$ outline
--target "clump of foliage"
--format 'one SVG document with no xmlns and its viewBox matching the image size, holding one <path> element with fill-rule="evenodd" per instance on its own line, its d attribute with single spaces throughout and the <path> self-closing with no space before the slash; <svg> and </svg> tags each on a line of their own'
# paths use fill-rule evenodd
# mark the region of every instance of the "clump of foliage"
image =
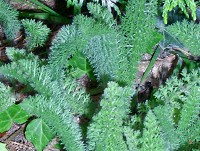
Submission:
<svg viewBox="0 0 200 151">
<path fill-rule="evenodd" d="M 194 55 L 199 55 L 200 46 L 196 44 L 198 43 L 200 39 L 199 34 L 200 36 L 200 25 L 198 24 L 192 23 L 194 22 L 189 23 L 188 21 L 184 20 L 182 23 L 178 22 L 168 27 L 167 30 L 170 33 L 180 41 L 181 41 L 188 50 Z"/>
<path fill-rule="evenodd" d="M 188 8 L 190 9 L 192 18 L 194 19 L 192 20 L 196 20 L 196 4 L 194 0 L 165 0 L 163 8 L 163 13 L 164 23 L 166 23 L 167 25 L 168 12 L 173 10 L 174 8 L 178 6 L 184 13 L 187 17 L 188 19 L 189 17 Z"/>
<path fill-rule="evenodd" d="M 157 100 L 161 101 L 165 104 L 159 106 L 154 109 L 155 114 L 160 124 L 161 128 L 163 132 L 163 136 L 166 142 L 165 144 L 167 148 L 174 150 L 179 148 L 187 142 L 189 147 L 189 141 L 191 141 L 193 145 L 199 139 L 199 129 L 197 125 L 199 125 L 199 118 L 198 113 L 200 108 L 198 99 L 199 95 L 198 90 L 199 92 L 199 79 L 200 69 L 195 69 L 189 75 L 185 69 L 181 74 L 183 78 L 179 79 L 177 77 L 173 77 L 168 81 L 166 82 L 166 86 L 162 87 L 157 91 L 155 95 Z M 163 114 L 161 115 L 161 111 Z"/>
<path fill-rule="evenodd" d="M 0 132 L 7 131 L 10 127 L 12 122 L 21 123 L 26 122 L 30 115 L 34 115 L 38 118 L 33 120 L 28 125 L 25 133 L 27 138 L 32 141 L 38 151 L 42 150 L 48 143 L 53 136 L 58 135 L 65 149 L 71 151 L 80 151 L 89 150 L 93 151 L 112 150 L 182 150 L 183 148 L 194 149 L 198 149 L 200 137 L 199 130 L 199 91 L 200 69 L 198 68 L 189 73 L 184 69 L 179 77 L 175 76 L 170 79 L 154 93 L 154 97 L 145 104 L 141 104 L 147 109 L 143 111 L 136 107 L 137 112 L 133 111 L 132 104 L 138 104 L 134 98 L 138 92 L 134 83 L 137 74 L 139 62 L 144 53 L 153 54 L 152 47 L 160 43 L 164 36 L 155 29 L 157 13 L 157 2 L 152 0 L 130 0 L 126 8 L 126 14 L 121 19 L 120 25 L 114 18 L 111 12 L 98 4 L 89 3 L 88 8 L 91 14 L 90 17 L 79 14 L 74 17 L 72 24 L 63 26 L 52 41 L 48 60 L 41 59 L 30 51 L 35 48 L 43 45 L 50 31 L 47 26 L 33 20 L 21 20 L 26 33 L 26 45 L 23 50 L 12 47 L 6 48 L 6 53 L 11 62 L 7 64 L 0 66 L 0 73 L 9 78 L 13 83 L 17 81 L 26 85 L 31 91 L 33 95 L 30 95 L 20 103 L 16 105 L 13 99 L 11 88 L 5 86 L 2 82 L 0 85 L 0 91 L 6 91 L 0 94 L 0 108 L 5 110 L 0 112 L 0 121 L 5 121 L 3 117 L 9 118 L 9 122 Z M 174 35 L 186 47 L 191 50 L 192 54 L 198 55 L 198 43 L 199 37 L 194 33 L 198 31 L 199 25 L 185 21 L 181 23 L 177 23 L 167 27 L 167 31 Z M 75 78 L 70 76 L 75 71 L 79 72 L 81 70 L 88 70 L 80 73 L 93 74 L 99 85 L 103 90 L 99 107 L 95 109 L 89 95 L 77 82 Z M 38 127 L 45 130 L 36 135 L 31 131 L 31 127 Z M 89 121 L 85 126 L 78 121 L 85 116 Z M 79 60 L 84 60 L 82 64 L 88 67 L 80 67 Z M 14 12 L 7 4 L 4 6 Z M 15 15 L 9 15 L 17 20 Z M 0 5 L 5 3 L 4 1 L 0 1 Z M 13 22 L 5 22 L 9 24 L 13 24 Z M 197 43 L 191 43 L 193 39 Z M 70 71 L 72 64 L 74 69 Z M 188 38 L 188 33 L 192 34 Z M 42 136 L 47 136 L 45 140 Z"/>
<path fill-rule="evenodd" d="M 17 33 L 20 29 L 21 27 L 19 26 L 21 26 L 20 22 L 17 17 L 18 17 L 18 11 L 14 10 L 10 5 L 3 0 L 0 0 L 0 23 L 3 27 L 3 29 L 6 35 L 8 40 L 10 40 L 14 39 Z"/>
<path fill-rule="evenodd" d="M 1 93 L 0 98 L 1 99 L 0 106 L 0 111 L 4 111 L 5 110 L 14 103 L 15 99 L 13 95 L 12 97 L 12 89 L 10 87 L 6 87 L 3 83 L 0 83 L 0 89 Z"/>
<path fill-rule="evenodd" d="M 127 150 L 127 147 L 125 142 L 123 138 L 123 121 L 128 118 L 127 114 L 131 111 L 129 111 L 130 103 L 130 99 L 133 93 L 133 89 L 132 91 L 129 87 L 123 87 L 125 88 L 120 87 L 115 83 L 114 82 L 110 82 L 104 92 L 103 97 L 100 104 L 102 108 L 100 112 L 95 116 L 93 117 L 92 122 L 89 127 L 88 130 L 88 137 L 89 143 L 88 141 L 89 147 L 88 145 L 89 150 L 94 150 L 98 151 L 105 150 Z"/>
<path fill-rule="evenodd" d="M 45 25 L 42 25 L 42 22 L 36 22 L 35 20 L 31 20 L 25 19 L 26 20 L 22 20 L 22 24 L 25 30 L 26 36 L 26 46 L 28 50 L 32 50 L 34 48 L 41 46 L 43 46 L 47 38 L 49 33 L 50 33 L 50 29 Z"/>
</svg>

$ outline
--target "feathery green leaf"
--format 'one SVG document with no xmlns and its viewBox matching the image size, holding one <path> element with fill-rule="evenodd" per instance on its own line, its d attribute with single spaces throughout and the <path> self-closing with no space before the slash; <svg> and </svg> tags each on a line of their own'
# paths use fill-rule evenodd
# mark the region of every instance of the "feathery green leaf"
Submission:
<svg viewBox="0 0 200 151">
<path fill-rule="evenodd" d="M 21 27 L 20 21 L 18 21 L 18 12 L 15 10 L 7 3 L 3 0 L 0 0 L 0 23 L 3 27 L 5 33 L 7 37 L 7 39 L 11 40 L 15 38 L 16 35 L 19 31 Z"/>
<path fill-rule="evenodd" d="M 0 112 L 3 112 L 5 110 L 14 103 L 15 99 L 14 95 L 12 93 L 12 89 L 10 87 L 6 87 L 3 83 L 0 82 Z"/>
<path fill-rule="evenodd" d="M 42 118 L 44 121 L 53 131 L 57 133 L 65 146 L 66 149 L 70 151 L 83 151 L 85 150 L 85 146 L 83 144 L 81 136 L 81 132 L 78 124 L 73 116 L 70 111 L 67 103 L 63 99 L 59 98 L 53 98 L 47 99 L 40 95 L 36 95 L 38 96 L 28 98 L 20 104 L 22 108 L 26 110 L 28 112 Z"/>
<path fill-rule="evenodd" d="M 46 41 L 48 36 L 50 32 L 50 29 L 45 25 L 43 25 L 41 21 L 35 22 L 37 21 L 30 19 L 32 20 L 25 19 L 21 21 L 23 22 L 22 23 L 24 27 L 26 36 L 26 48 L 27 46 L 28 50 L 31 50 L 37 47 L 42 46 L 43 46 Z"/>
<path fill-rule="evenodd" d="M 132 91 L 131 88 L 125 87 L 124 88 L 120 87 L 114 82 L 109 82 L 108 84 L 108 88 L 106 88 L 103 95 L 103 99 L 102 99 L 100 104 L 102 108 L 101 109 L 99 113 L 93 118 L 88 130 L 89 148 L 89 150 L 93 150 L 98 151 L 107 150 L 112 151 L 121 150 L 126 151 L 127 147 L 124 141 L 123 136 L 123 120 L 127 118 L 126 114 L 127 115 L 129 111 L 130 101 L 129 101 L 133 93 L 133 89 Z"/>
<path fill-rule="evenodd" d="M 187 49 L 194 55 L 200 56 L 200 52 L 199 54 L 200 48 L 199 42 L 200 40 L 200 25 L 192 22 L 189 22 L 185 20 L 182 23 L 178 22 L 167 27 L 167 31 L 169 32 L 181 42 L 185 47 Z"/>
</svg>

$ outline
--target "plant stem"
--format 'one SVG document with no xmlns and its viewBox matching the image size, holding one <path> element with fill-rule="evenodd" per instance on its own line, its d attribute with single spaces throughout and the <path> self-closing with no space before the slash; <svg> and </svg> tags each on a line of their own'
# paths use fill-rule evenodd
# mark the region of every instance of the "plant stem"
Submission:
<svg viewBox="0 0 200 151">
<path fill-rule="evenodd" d="M 51 14 L 47 13 L 32 13 L 24 12 L 20 12 L 19 17 L 22 18 L 33 18 L 45 20 L 56 23 L 70 24 L 71 22 L 72 21 L 68 18 L 60 16 L 52 16 Z"/>
</svg>

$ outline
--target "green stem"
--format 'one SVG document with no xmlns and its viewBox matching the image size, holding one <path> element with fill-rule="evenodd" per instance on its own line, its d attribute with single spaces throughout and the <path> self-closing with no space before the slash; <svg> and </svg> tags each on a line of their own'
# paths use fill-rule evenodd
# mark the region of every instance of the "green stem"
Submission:
<svg viewBox="0 0 200 151">
<path fill-rule="evenodd" d="M 24 12 L 20 12 L 19 17 L 22 18 L 33 18 L 45 20 L 56 23 L 70 24 L 71 22 L 71 20 L 65 17 L 59 16 L 52 16 L 51 14 L 47 13 L 32 13 Z"/>
<path fill-rule="evenodd" d="M 50 13 L 54 15 L 55 16 L 60 16 L 58 13 L 53 10 L 42 3 L 37 0 L 28 0 L 30 1 L 36 5 L 40 7 L 41 7 L 41 9 L 45 11 L 45 10 Z"/>
<path fill-rule="evenodd" d="M 157 47 L 159 47 L 159 43 L 155 48 L 155 50 L 153 54 L 149 64 L 143 75 L 141 79 L 140 84 L 146 79 L 149 73 L 153 67 L 160 52 L 160 49 Z"/>
</svg>

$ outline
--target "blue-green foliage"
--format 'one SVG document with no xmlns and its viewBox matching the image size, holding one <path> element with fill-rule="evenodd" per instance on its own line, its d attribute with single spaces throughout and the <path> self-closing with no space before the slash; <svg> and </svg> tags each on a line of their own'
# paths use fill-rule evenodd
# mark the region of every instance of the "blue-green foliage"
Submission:
<svg viewBox="0 0 200 151">
<path fill-rule="evenodd" d="M 157 31 L 155 29 L 156 20 L 157 12 L 156 1 L 151 0 L 147 2 L 146 0 L 141 0 L 143 1 L 137 0 L 130 0 L 126 8 L 126 13 L 124 17 L 122 19 L 122 23 L 121 28 L 123 32 L 126 36 L 126 41 L 127 47 L 130 52 L 132 56 L 130 57 L 134 57 L 135 54 L 138 58 L 138 53 L 143 54 L 141 53 L 148 52 L 152 52 L 152 47 L 159 42 L 161 37 Z"/>
<path fill-rule="evenodd" d="M 153 48 L 162 38 L 162 37 L 155 29 L 157 10 L 157 2 L 153 0 L 148 1 L 144 0 L 130 0 L 126 8 L 126 13 L 124 17 L 122 19 L 122 23 L 120 27 L 123 34 L 124 36 L 125 34 L 124 47 L 127 48 L 123 50 L 128 54 L 129 62 L 129 66 L 125 68 L 127 68 L 128 72 L 124 75 L 128 77 L 127 78 L 128 83 L 136 77 L 137 70 L 139 62 L 143 53 L 151 53 Z"/>
<path fill-rule="evenodd" d="M 70 111 L 74 114 L 85 114 L 87 115 L 88 113 L 90 100 L 89 95 L 86 94 L 85 90 L 78 84 L 76 80 L 69 77 L 68 77 L 66 78 L 65 78 L 63 82 L 64 82 L 64 98 L 69 105 L 70 103 Z M 66 92 L 66 96 L 65 94 Z"/>
<path fill-rule="evenodd" d="M 182 23 L 178 22 L 167 27 L 167 31 L 171 33 L 171 35 L 172 35 L 176 38 L 184 45 L 185 49 L 187 49 L 194 55 L 199 55 L 200 45 L 199 46 L 200 36 L 200 25 L 193 22 L 189 22 L 185 20 Z"/>
<path fill-rule="evenodd" d="M 199 121 L 199 112 L 200 108 L 199 97 L 199 91 L 200 69 L 196 69 L 198 70 L 194 70 L 188 75 L 185 69 L 182 73 L 182 79 L 178 79 L 173 76 L 171 80 L 167 81 L 166 86 L 162 87 L 157 91 L 155 95 L 157 99 L 164 102 L 164 106 L 160 106 L 155 108 L 155 113 L 160 124 L 164 139 L 165 139 L 166 147 L 170 149 L 178 149 L 181 145 L 188 144 L 189 141 L 194 142 L 198 142 L 199 140 L 200 132 L 198 127 Z M 179 110 L 179 112 L 175 111 Z"/>
<path fill-rule="evenodd" d="M 150 150 L 154 151 L 153 150 L 157 151 L 166 150 L 165 144 L 164 146 L 165 141 L 162 137 L 161 130 L 161 128 L 156 118 L 156 117 L 151 110 L 147 113 L 144 123 L 144 127 L 145 126 L 143 130 L 143 134 L 142 138 L 140 138 L 141 143 L 142 141 L 142 146 L 140 150 L 143 151 Z"/>
<path fill-rule="evenodd" d="M 129 114 L 130 99 L 132 95 L 135 92 L 128 87 L 123 87 L 125 88 L 119 87 L 115 82 L 111 82 L 109 83 L 108 84 L 108 88 L 105 89 L 100 105 L 102 107 L 99 113 L 93 117 L 92 122 L 89 127 L 88 132 L 88 138 L 89 150 L 96 151 L 100 151 L 104 150 L 111 151 L 115 151 L 117 150 L 124 151 L 128 150 L 125 142 L 123 138 L 123 122 L 127 117 L 128 112 Z"/>
<path fill-rule="evenodd" d="M 107 82 L 110 80 L 116 80 L 118 76 L 116 73 L 119 72 L 121 65 L 119 64 L 128 63 L 123 60 L 123 56 L 121 53 L 121 49 L 119 45 L 120 37 L 115 30 L 106 25 L 91 18 L 86 17 L 79 15 L 74 18 L 73 24 L 70 26 L 64 26 L 53 41 L 51 49 L 52 51 L 49 60 L 49 62 L 52 67 L 54 71 L 60 71 L 70 57 L 77 51 L 83 52 L 89 60 L 94 69 L 95 73 L 97 76 L 98 80 L 103 80 L 101 81 Z"/>
<path fill-rule="evenodd" d="M 175 129 L 175 127 L 173 119 L 173 111 L 174 109 L 170 107 L 170 106 L 166 104 L 165 106 L 159 106 L 154 109 L 155 114 L 159 122 L 160 130 L 160 131 L 164 132 L 162 134 L 162 139 L 166 140 L 165 141 L 163 147 L 170 150 L 174 150 L 178 149 L 179 145 L 179 139 L 177 133 Z"/>
<path fill-rule="evenodd" d="M 109 24 L 107 25 L 112 26 L 116 24 L 116 22 L 113 17 L 112 13 L 108 11 L 108 8 L 107 10 L 104 6 L 103 8 L 100 4 L 90 3 L 89 3 L 88 2 L 87 7 L 89 10 L 90 14 L 92 14 L 94 18 L 98 20 L 103 22 L 104 23 Z"/>
<path fill-rule="evenodd" d="M 69 103 L 69 107 L 72 113 L 81 114 L 85 114 L 87 111 L 87 106 L 89 102 L 89 98 L 80 87 L 75 93 L 76 88 L 77 90 L 78 84 L 72 79 L 63 79 L 63 82 L 61 86 L 58 81 L 59 80 L 54 80 L 52 75 L 48 68 L 45 66 L 41 66 L 36 56 L 35 59 L 30 59 L 29 61 L 28 57 L 30 56 L 30 53 L 27 57 L 27 59 L 23 58 L 20 59 L 4 66 L 0 67 L 0 72 L 1 72 L 5 75 L 11 78 L 16 79 L 22 83 L 26 84 L 30 86 L 35 89 L 38 93 L 48 98 L 53 97 L 57 98 L 64 97 L 63 99 L 64 99 Z M 22 50 L 15 49 L 15 54 L 16 56 L 18 51 L 18 56 L 20 55 Z M 10 52 L 10 57 L 12 56 Z M 12 48 L 8 49 L 9 50 Z"/>
<path fill-rule="evenodd" d="M 0 0 L 0 25 L 4 26 L 3 27 L 3 29 L 5 33 L 8 40 L 11 40 L 15 38 L 17 33 L 17 31 L 18 33 L 21 27 L 20 21 L 18 19 L 18 12 L 15 10 L 8 4 L 3 0 Z"/>
<path fill-rule="evenodd" d="M 48 65 L 44 65 L 39 58 L 23 49 L 7 48 L 6 52 L 9 59 L 13 62 L 0 67 L 0 72 L 7 76 L 33 88 L 36 92 L 36 96 L 30 96 L 21 103 L 21 107 L 30 113 L 42 118 L 48 126 L 50 126 L 54 133 L 58 135 L 64 145 L 66 150 L 73 151 L 82 151 L 86 150 L 97 151 L 156 150 L 177 150 L 185 146 L 189 146 L 188 142 L 199 142 L 200 138 L 199 123 L 199 115 L 200 105 L 199 101 L 200 95 L 199 91 L 200 69 L 195 70 L 188 75 L 184 69 L 181 79 L 173 77 L 155 93 L 155 102 L 161 102 L 160 105 L 149 110 L 144 120 L 140 124 L 145 127 L 135 129 L 137 122 L 133 121 L 131 124 L 129 117 L 131 101 L 130 101 L 134 91 L 131 87 L 136 76 L 138 64 L 142 54 L 147 52 L 151 53 L 152 49 L 162 38 L 154 28 L 156 21 L 156 14 L 157 2 L 152 0 L 130 0 L 128 3 L 125 16 L 121 18 L 121 25 L 119 25 L 113 20 L 112 15 L 97 4 L 88 3 L 88 7 L 94 18 L 88 17 L 81 15 L 75 16 L 72 25 L 63 26 L 56 36 L 53 40 L 51 48 L 51 53 L 48 61 Z M 89 109 L 90 101 L 89 97 L 81 87 L 76 82 L 76 80 L 69 77 L 64 74 L 64 69 L 69 59 L 79 53 L 84 54 L 90 63 L 98 80 L 102 82 L 107 87 L 104 91 L 100 105 L 100 111 L 94 115 L 89 124 L 87 133 L 86 142 L 87 146 L 83 143 L 80 126 L 76 120 L 76 115 L 87 115 Z M 199 38 L 199 26 L 194 24 L 188 24 L 184 21 L 183 23 L 170 26 L 168 30 L 178 37 L 195 55 L 199 49 L 197 45 Z M 43 45 L 50 30 L 40 22 L 36 22 L 32 20 L 23 20 L 23 24 L 27 35 L 27 48 L 30 49 Z M 8 106 L 13 103 L 10 95 L 10 89 L 0 84 L 0 91 L 6 92 L 1 94 L 0 109 Z M 8 7 L 7 14 L 11 10 L 7 4 L 0 0 L 0 5 L 3 9 Z M 7 26 L 6 18 L 8 14 L 3 15 L 3 26 Z M 14 30 L 8 37 L 13 39 Z M 121 88 L 120 84 L 129 85 Z M 16 13 L 14 17 L 12 21 L 16 19 Z M 9 29 L 13 22 L 9 23 Z M 79 1 L 74 1 L 77 5 Z M 191 35 L 187 34 L 191 31 Z"/>
<path fill-rule="evenodd" d="M 40 67 L 36 59 L 35 61 L 29 60 L 21 59 L 16 62 L 13 62 L 4 66 L 0 67 L 0 72 L 9 77 L 16 79 L 21 82 L 25 84 L 27 84 L 31 86 L 38 92 L 41 94 L 46 95 L 44 96 L 49 97 L 55 92 L 52 88 L 53 87 L 57 90 L 59 90 L 59 88 L 56 83 L 53 83 L 53 81 L 50 85 L 51 79 L 51 78 L 48 72 L 45 72 L 45 68 L 44 67 Z M 16 70 L 17 69 L 19 70 Z"/>
<path fill-rule="evenodd" d="M 122 56 L 121 58 L 120 54 L 117 41 L 115 40 L 114 39 L 116 35 L 103 35 L 101 36 L 96 36 L 91 39 L 88 43 L 87 47 L 86 47 L 83 52 L 87 57 L 93 67 L 98 80 L 102 80 L 105 83 L 111 80 L 116 80 L 117 72 L 119 69 L 119 60 L 121 60 Z M 114 49 L 115 51 L 115 53 L 111 53 L 113 52 Z"/>
<path fill-rule="evenodd" d="M 139 147 L 137 146 L 140 144 L 139 135 L 140 137 L 140 132 L 138 131 L 134 131 L 130 126 L 129 124 L 128 126 L 124 126 L 124 135 L 126 139 L 126 143 L 129 151 L 139 151 Z"/>
<path fill-rule="evenodd" d="M 21 105 L 22 108 L 28 112 L 42 118 L 52 129 L 55 133 L 57 133 L 62 141 L 65 145 L 65 148 L 70 151 L 82 151 L 86 150 L 83 148 L 85 148 L 81 139 L 81 132 L 79 126 L 77 122 L 75 122 L 75 118 L 70 111 L 69 106 L 64 99 L 60 98 L 55 98 L 55 97 L 48 99 L 40 95 L 36 95 L 38 96 L 27 98 Z"/>
<path fill-rule="evenodd" d="M 83 52 L 86 56 L 94 69 L 97 79 L 106 83 L 111 80 L 115 80 L 123 84 L 132 84 L 134 78 L 135 78 L 137 70 L 136 69 L 139 61 L 142 54 L 146 52 L 151 52 L 153 46 L 158 43 L 161 37 L 154 29 L 155 23 L 156 8 L 156 4 L 153 0 L 145 4 L 145 0 L 141 2 L 137 1 L 130 1 L 127 9 L 126 16 L 122 18 L 122 24 L 121 28 L 116 28 L 114 22 L 111 22 L 111 17 L 107 11 L 103 11 L 101 15 L 97 13 L 102 8 L 98 5 L 90 3 L 89 2 L 88 7 L 96 20 L 88 17 L 84 17 L 83 15 L 79 15 L 74 18 L 72 25 L 63 27 L 57 35 L 52 45 L 51 50 L 52 51 L 49 59 L 49 63 L 53 65 L 55 71 L 59 71 L 59 67 L 61 69 L 70 57 L 77 51 Z M 110 16 L 106 19 L 105 16 Z M 135 9 L 139 6 L 139 8 Z M 134 18 L 138 18 L 137 20 Z"/>
<path fill-rule="evenodd" d="M 12 61 L 16 61 L 23 58 L 25 59 L 26 56 L 27 58 L 26 54 L 26 50 L 24 49 L 19 49 L 12 47 L 7 47 L 6 50 L 6 54 L 9 60 L 10 59 Z M 32 53 L 28 54 L 31 55 L 31 54 Z"/>
<path fill-rule="evenodd" d="M 183 104 L 182 107 L 180 114 L 180 120 L 178 123 L 178 127 L 177 129 L 180 134 L 179 139 L 180 137 L 180 143 L 182 144 L 190 139 L 190 141 L 199 141 L 200 139 L 200 133 L 198 125 L 199 125 L 200 117 L 199 119 L 200 104 L 199 100 L 200 96 L 200 92 L 199 94 L 200 88 L 199 86 L 200 82 L 200 69 L 196 69 L 198 70 L 194 70 L 189 74 L 186 73 L 186 70 L 182 72 L 183 80 L 184 84 L 184 88 L 181 88 L 182 93 L 185 94 L 185 99 L 182 99 Z"/>
<path fill-rule="evenodd" d="M 39 94 L 34 97 L 29 97 L 21 106 L 30 113 L 42 118 L 53 130 L 53 131 L 59 135 L 62 141 L 67 149 L 72 151 L 77 150 L 83 151 L 85 147 L 84 147 L 81 136 L 81 131 L 78 124 L 75 120 L 74 115 L 81 114 L 87 114 L 89 102 L 90 102 L 89 96 L 85 94 L 81 87 L 77 84 L 75 80 L 67 78 L 62 77 L 62 86 L 58 81 L 54 79 L 51 72 L 48 67 L 40 65 L 37 57 L 28 58 L 31 55 L 27 55 L 27 60 L 22 50 L 15 49 L 15 52 L 10 48 L 8 53 L 10 58 L 12 58 L 13 62 L 4 66 L 0 66 L 0 72 L 2 72 L 7 76 L 11 78 L 16 79 L 21 82 L 32 87 Z M 18 60 L 16 59 L 18 56 Z"/>
<path fill-rule="evenodd" d="M 79 44 L 81 43 L 77 37 L 80 37 L 80 32 L 76 30 L 75 26 L 71 25 L 72 26 L 63 26 L 56 36 L 52 42 L 51 51 L 51 52 L 49 56 L 49 65 L 52 70 L 52 74 L 53 72 L 54 74 L 60 72 L 67 62 L 67 58 L 68 60 L 79 48 Z"/>
<path fill-rule="evenodd" d="M 135 114 L 133 119 L 124 129 L 124 133 L 126 138 L 126 142 L 130 150 L 139 150 L 143 151 L 150 150 L 181 150 L 185 149 L 189 150 L 193 149 L 197 147 L 191 146 L 197 143 L 197 146 L 200 138 L 199 126 L 200 122 L 199 114 L 200 108 L 199 98 L 200 93 L 198 93 L 200 88 L 199 86 L 200 74 L 200 68 L 191 72 L 192 73 L 187 73 L 185 69 L 181 74 L 182 78 L 178 80 L 175 76 L 166 82 L 166 85 L 161 87 L 155 94 L 155 100 L 149 100 L 160 102 L 158 106 L 151 109 L 147 104 L 146 104 L 149 109 L 142 125 L 144 129 L 139 131 L 136 127 L 138 120 L 135 120 L 139 117 Z"/>
<path fill-rule="evenodd" d="M 15 98 L 13 94 L 11 93 L 13 93 L 11 88 L 10 87 L 6 87 L 3 83 L 0 83 L 0 112 L 2 112 L 8 108 L 9 106 L 13 105 L 13 104 L 15 100 Z"/>
<path fill-rule="evenodd" d="M 26 20 L 22 20 L 22 23 L 25 30 L 26 36 L 26 46 L 28 50 L 32 50 L 34 48 L 41 46 L 43 46 L 46 41 L 48 36 L 50 32 L 50 29 L 45 25 L 43 25 L 41 21 L 35 22 L 37 21 L 30 19 L 32 20 L 24 19 Z"/>
</svg>

